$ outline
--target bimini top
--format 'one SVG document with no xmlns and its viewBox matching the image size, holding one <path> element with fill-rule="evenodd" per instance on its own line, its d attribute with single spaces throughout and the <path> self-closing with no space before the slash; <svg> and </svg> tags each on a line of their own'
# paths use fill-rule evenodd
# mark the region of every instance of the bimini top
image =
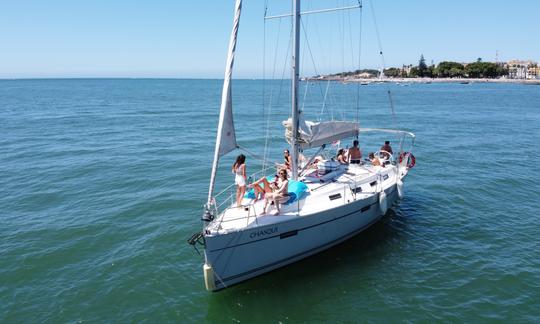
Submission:
<svg viewBox="0 0 540 324">
<path fill-rule="evenodd" d="M 322 145 L 332 143 L 332 142 L 346 138 L 357 136 L 359 132 L 359 128 L 357 122 L 343 121 L 334 121 L 316 122 L 300 120 L 299 131 L 300 136 L 299 141 L 300 148 L 304 149 L 322 146 Z M 290 118 L 282 123 L 285 128 L 285 136 L 288 143 L 291 144 L 292 132 L 292 120 Z"/>
</svg>

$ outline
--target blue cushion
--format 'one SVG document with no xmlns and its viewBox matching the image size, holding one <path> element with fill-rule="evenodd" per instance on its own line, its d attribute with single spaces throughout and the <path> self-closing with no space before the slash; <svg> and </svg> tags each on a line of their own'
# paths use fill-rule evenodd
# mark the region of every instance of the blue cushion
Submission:
<svg viewBox="0 0 540 324">
<path fill-rule="evenodd" d="M 306 184 L 302 182 L 294 180 L 289 180 L 288 187 L 288 191 L 290 199 L 288 200 L 286 204 L 290 204 L 296 201 L 301 199 L 305 196 L 307 189 L 308 189 Z"/>
</svg>

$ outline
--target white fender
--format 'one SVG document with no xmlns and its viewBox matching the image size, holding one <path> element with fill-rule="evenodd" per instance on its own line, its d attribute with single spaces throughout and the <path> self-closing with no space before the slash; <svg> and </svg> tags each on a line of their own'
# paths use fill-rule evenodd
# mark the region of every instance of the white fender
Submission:
<svg viewBox="0 0 540 324">
<path fill-rule="evenodd" d="M 204 279 L 206 288 L 208 291 L 212 291 L 215 290 L 216 286 L 215 288 L 214 273 L 213 268 L 205 263 L 203 267 Z"/>
<path fill-rule="evenodd" d="M 400 179 L 398 179 L 397 182 L 397 187 L 398 197 L 401 199 L 403 199 L 404 195 L 404 184 L 402 180 Z"/>
<path fill-rule="evenodd" d="M 387 211 L 387 199 L 386 194 L 384 190 L 382 190 L 379 195 L 379 208 L 382 215 L 385 215 Z"/>
</svg>

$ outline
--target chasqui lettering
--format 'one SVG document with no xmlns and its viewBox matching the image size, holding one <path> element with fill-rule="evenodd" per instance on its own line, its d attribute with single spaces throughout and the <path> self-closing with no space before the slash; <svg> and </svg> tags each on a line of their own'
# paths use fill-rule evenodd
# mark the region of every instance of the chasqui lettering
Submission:
<svg viewBox="0 0 540 324">
<path fill-rule="evenodd" d="M 270 228 L 262 230 L 257 231 L 250 233 L 250 238 L 255 238 L 264 236 L 272 234 L 277 233 L 278 229 L 277 227 L 272 227 L 274 228 Z"/>
</svg>

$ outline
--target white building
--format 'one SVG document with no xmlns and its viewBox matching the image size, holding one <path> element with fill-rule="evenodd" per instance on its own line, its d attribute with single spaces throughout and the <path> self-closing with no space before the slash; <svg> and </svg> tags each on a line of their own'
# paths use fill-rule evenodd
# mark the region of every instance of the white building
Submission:
<svg viewBox="0 0 540 324">
<path fill-rule="evenodd" d="M 526 61 L 515 60 L 507 61 L 508 75 L 509 79 L 533 79 L 538 77 L 537 70 L 537 63 L 530 60 Z"/>
</svg>

